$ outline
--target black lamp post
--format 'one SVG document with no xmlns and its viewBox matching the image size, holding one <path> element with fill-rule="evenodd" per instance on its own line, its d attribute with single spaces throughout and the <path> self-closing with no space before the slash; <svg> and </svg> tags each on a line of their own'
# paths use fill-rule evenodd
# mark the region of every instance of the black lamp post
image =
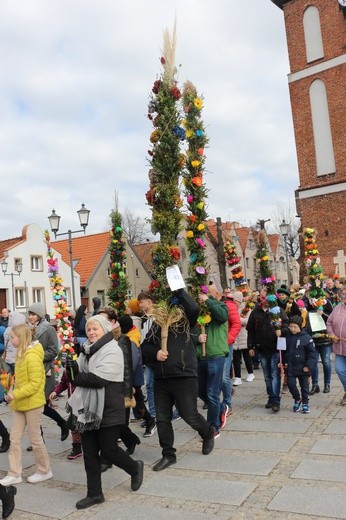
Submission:
<svg viewBox="0 0 346 520">
<path fill-rule="evenodd" d="M 15 271 L 17 272 L 11 273 L 7 273 L 8 265 L 8 264 L 5 259 L 1 262 L 1 266 L 2 270 L 4 276 L 11 276 L 12 297 L 13 308 L 13 312 L 16 308 L 15 303 L 14 280 L 14 276 L 20 276 L 23 267 L 21 262 L 17 262 L 15 265 Z"/>
<path fill-rule="evenodd" d="M 55 238 L 59 236 L 68 235 L 69 245 L 70 264 L 71 278 L 72 297 L 73 309 L 76 310 L 76 300 L 75 295 L 74 276 L 73 257 L 72 240 L 72 234 L 77 233 L 84 232 L 84 234 L 89 221 L 90 210 L 86 209 L 84 204 L 82 204 L 80 209 L 77 212 L 79 218 L 80 224 L 83 229 L 75 230 L 76 231 L 69 230 L 66 232 L 58 233 L 60 222 L 60 216 L 56 214 L 55 210 L 53 209 L 51 214 L 48 218 L 50 224 L 51 230 L 54 234 Z"/>
</svg>

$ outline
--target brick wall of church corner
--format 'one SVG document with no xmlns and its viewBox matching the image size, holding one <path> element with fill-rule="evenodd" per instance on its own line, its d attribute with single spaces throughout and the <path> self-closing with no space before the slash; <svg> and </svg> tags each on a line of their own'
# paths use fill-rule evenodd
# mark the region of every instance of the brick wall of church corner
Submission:
<svg viewBox="0 0 346 520">
<path fill-rule="evenodd" d="M 320 255 L 324 274 L 329 277 L 336 272 L 336 267 L 332 258 L 336 256 L 338 250 L 343 250 L 346 254 L 346 227 L 344 224 L 344 218 L 346 198 L 346 191 L 306 199 L 297 200 L 297 209 L 304 227 L 311 227 L 315 229 L 317 233 L 316 241 Z"/>
<path fill-rule="evenodd" d="M 323 40 L 324 58 L 307 64 L 306 57 L 303 23 L 303 15 L 305 10 L 311 3 L 304 0 L 292 0 L 284 6 L 285 26 L 291 73 L 301 70 L 345 53 L 345 20 L 343 15 L 339 8 L 337 0 L 314 0 L 313 4 L 318 8 L 320 17 L 321 31 Z M 324 36 L 328 33 L 328 38 Z"/>
</svg>

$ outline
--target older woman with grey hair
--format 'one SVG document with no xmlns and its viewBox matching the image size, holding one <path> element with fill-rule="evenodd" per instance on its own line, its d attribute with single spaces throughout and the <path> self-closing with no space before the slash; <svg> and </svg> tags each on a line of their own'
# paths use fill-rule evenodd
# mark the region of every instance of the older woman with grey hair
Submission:
<svg viewBox="0 0 346 520">
<path fill-rule="evenodd" d="M 113 335 L 111 323 L 102 315 L 95 315 L 88 319 L 86 325 L 86 331 L 88 339 L 83 345 L 78 360 L 68 357 L 66 363 L 67 376 L 76 387 L 67 404 L 67 410 L 70 414 L 72 428 L 80 432 L 81 436 L 85 469 L 87 477 L 87 496 L 76 503 L 77 509 L 84 509 L 104 501 L 101 478 L 101 457 L 127 472 L 131 477 L 131 489 L 136 492 L 141 486 L 143 479 L 143 461 L 135 461 L 122 449 L 118 445 L 117 441 L 122 427 L 125 423 L 124 384 L 124 358 L 121 350 Z"/>
</svg>

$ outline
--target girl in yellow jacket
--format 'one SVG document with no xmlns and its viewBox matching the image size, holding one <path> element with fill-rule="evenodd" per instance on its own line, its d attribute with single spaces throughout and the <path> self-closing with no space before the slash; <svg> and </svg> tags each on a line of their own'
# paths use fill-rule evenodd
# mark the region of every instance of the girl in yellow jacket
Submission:
<svg viewBox="0 0 346 520">
<path fill-rule="evenodd" d="M 26 425 L 33 450 L 34 459 L 37 465 L 37 472 L 27 478 L 27 482 L 35 484 L 53 477 L 50 467 L 49 457 L 41 433 L 41 419 L 44 405 L 46 401 L 44 393 L 45 381 L 45 371 L 43 362 L 44 354 L 42 345 L 37 341 L 32 342 L 32 332 L 26 324 L 22 324 L 13 327 L 11 331 L 11 342 L 16 348 L 15 373 L 15 380 L 14 389 L 9 391 L 5 397 L 11 408 L 13 413 L 12 430 L 10 436 L 9 465 L 10 469 L 7 476 L 0 480 L 0 484 L 8 486 L 22 482 L 22 453 L 21 442 Z"/>
</svg>

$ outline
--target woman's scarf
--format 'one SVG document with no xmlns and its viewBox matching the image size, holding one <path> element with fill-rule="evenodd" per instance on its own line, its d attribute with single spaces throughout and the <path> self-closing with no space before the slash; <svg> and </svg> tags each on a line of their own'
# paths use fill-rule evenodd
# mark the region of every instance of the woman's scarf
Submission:
<svg viewBox="0 0 346 520">
<path fill-rule="evenodd" d="M 79 372 L 92 373 L 108 381 L 112 382 L 123 381 L 123 373 L 124 369 L 123 362 L 122 353 L 111 332 L 93 344 L 88 340 L 83 346 L 83 350 L 78 358 Z M 70 413 L 69 424 L 70 429 L 80 432 L 91 430 L 99 429 L 103 416 L 105 396 L 105 387 L 99 388 L 77 387 L 67 402 L 66 406 L 66 410 Z M 120 351 L 121 357 L 118 356 Z M 118 362 L 122 359 L 122 363 Z"/>
</svg>

